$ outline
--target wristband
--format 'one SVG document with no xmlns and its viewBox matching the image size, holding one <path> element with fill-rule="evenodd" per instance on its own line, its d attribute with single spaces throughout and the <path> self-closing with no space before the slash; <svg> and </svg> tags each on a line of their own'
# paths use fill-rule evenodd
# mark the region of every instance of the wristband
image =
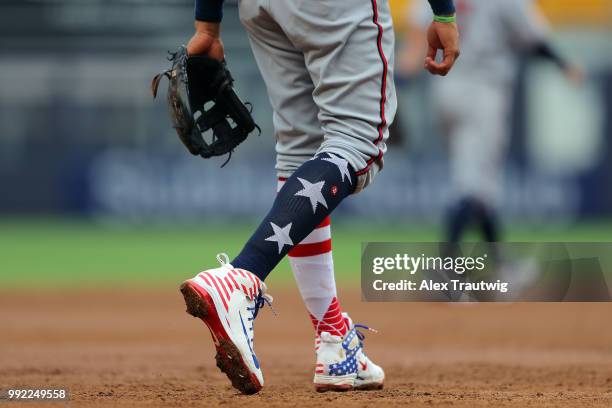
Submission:
<svg viewBox="0 0 612 408">
<path fill-rule="evenodd" d="M 448 16 L 441 16 L 435 15 L 433 20 L 436 22 L 443 23 L 455 23 L 456 21 L 456 15 Z"/>
<path fill-rule="evenodd" d="M 212 22 L 217 23 L 221 22 L 223 14 L 223 0 L 195 0 L 195 19 L 199 21 L 208 22 Z"/>
<path fill-rule="evenodd" d="M 454 4 L 454 0 L 429 0 L 430 5 L 434 15 L 441 16 L 446 16 L 453 15 L 456 10 Z"/>
</svg>

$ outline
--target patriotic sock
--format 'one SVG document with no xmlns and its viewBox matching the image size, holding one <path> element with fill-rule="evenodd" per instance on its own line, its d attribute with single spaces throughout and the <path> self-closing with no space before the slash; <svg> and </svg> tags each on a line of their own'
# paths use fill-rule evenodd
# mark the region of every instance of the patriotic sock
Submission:
<svg viewBox="0 0 612 408">
<path fill-rule="evenodd" d="M 315 229 L 336 207 L 341 201 L 354 191 L 356 180 L 355 172 L 346 160 L 332 154 L 324 153 L 306 162 L 295 171 L 278 193 L 270 211 L 236 258 L 231 262 L 234 267 L 248 270 L 263 280 L 295 244 L 299 243 Z"/>
<path fill-rule="evenodd" d="M 347 331 L 347 327 L 342 317 L 342 312 L 337 299 L 332 252 L 330 217 L 328 216 L 302 241 L 291 249 L 288 254 L 291 267 L 299 290 L 309 314 L 318 337 L 324 330 L 334 335 L 343 336 Z M 278 190 L 284 185 L 285 179 L 279 179 Z"/>
<path fill-rule="evenodd" d="M 315 330 L 317 338 L 319 337 L 322 332 L 327 332 L 334 335 L 343 337 L 348 332 L 348 327 L 342 315 L 342 311 L 336 296 L 331 299 L 327 298 L 323 301 L 330 301 L 327 311 L 323 315 L 322 317 L 318 318 L 310 314 L 311 320 Z M 317 298 L 311 300 L 316 300 Z"/>
</svg>

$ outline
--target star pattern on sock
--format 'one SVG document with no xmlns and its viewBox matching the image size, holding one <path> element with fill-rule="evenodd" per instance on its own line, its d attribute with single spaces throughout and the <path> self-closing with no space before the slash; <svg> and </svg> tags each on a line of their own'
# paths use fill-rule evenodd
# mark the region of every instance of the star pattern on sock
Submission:
<svg viewBox="0 0 612 408">
<path fill-rule="evenodd" d="M 295 196 L 300 196 L 308 198 L 312 206 L 313 214 L 316 213 L 316 210 L 319 203 L 323 205 L 327 209 L 327 204 L 322 192 L 323 186 L 324 188 L 325 181 L 321 181 L 316 183 L 312 183 L 307 180 L 298 177 L 298 179 L 304 188 L 295 193 Z"/>
<path fill-rule="evenodd" d="M 349 184 L 352 184 L 349 168 L 349 164 L 346 160 L 334 155 L 330 154 L 328 158 L 324 158 L 321 160 L 324 160 L 334 164 L 337 166 L 340 172 L 343 183 L 346 175 L 347 179 L 348 177 Z"/>
<path fill-rule="evenodd" d="M 278 245 L 278 251 L 280 255 L 285 245 L 292 246 L 294 245 L 290 237 L 290 232 L 292 225 L 292 223 L 287 224 L 285 227 L 280 227 L 271 221 L 270 224 L 274 233 L 273 235 L 265 239 L 267 241 L 276 242 Z"/>
</svg>

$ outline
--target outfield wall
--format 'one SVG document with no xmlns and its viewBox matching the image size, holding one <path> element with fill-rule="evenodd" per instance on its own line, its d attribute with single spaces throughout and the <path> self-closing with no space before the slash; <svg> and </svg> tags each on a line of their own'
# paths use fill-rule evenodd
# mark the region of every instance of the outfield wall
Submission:
<svg viewBox="0 0 612 408">
<path fill-rule="evenodd" d="M 148 86 L 153 75 L 165 66 L 165 51 L 188 38 L 191 30 L 191 0 L 151 1 L 146 8 L 134 1 L 84 2 L 67 1 L 6 1 L 0 4 L 0 124 L 0 184 L 3 190 L 0 202 L 0 216 L 21 213 L 108 215 L 128 218 L 146 215 L 162 218 L 260 216 L 274 193 L 273 146 L 271 111 L 263 85 L 231 1 L 226 9 L 224 36 L 228 59 L 241 95 L 256 106 L 255 117 L 262 129 L 262 137 L 251 137 L 234 156 L 227 169 L 219 170 L 220 161 L 203 161 L 188 155 L 175 137 L 163 101 L 153 101 Z M 554 69 L 543 63 L 525 65 L 516 92 L 511 152 L 504 208 L 505 215 L 524 219 L 570 221 L 587 217 L 612 217 L 612 71 L 612 54 L 608 52 L 610 31 L 602 31 L 601 26 L 578 27 L 562 26 L 554 29 L 554 41 L 565 54 L 585 65 L 590 78 L 585 88 L 577 92 L 564 83 Z M 392 140 L 403 143 L 391 146 L 384 172 L 356 203 L 347 202 L 340 212 L 374 218 L 438 219 L 450 196 L 444 144 L 430 112 L 427 76 L 413 84 L 398 82 L 400 132 Z M 31 23 L 26 27 L 18 22 L 26 15 Z"/>
</svg>

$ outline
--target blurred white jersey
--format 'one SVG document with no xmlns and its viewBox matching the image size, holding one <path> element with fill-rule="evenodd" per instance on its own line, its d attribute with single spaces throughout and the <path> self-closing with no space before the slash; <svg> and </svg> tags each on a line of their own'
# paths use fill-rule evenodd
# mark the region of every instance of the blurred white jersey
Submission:
<svg viewBox="0 0 612 408">
<path fill-rule="evenodd" d="M 546 23 L 537 10 L 532 0 L 455 0 L 457 11 L 457 16 L 461 37 L 461 55 L 448 78 L 464 79 L 471 77 L 480 81 L 491 81 L 507 83 L 512 81 L 516 75 L 520 53 L 545 36 L 547 29 Z M 432 22 L 432 14 L 430 6 L 426 0 L 416 0 L 409 18 L 413 24 L 425 28 Z"/>
<path fill-rule="evenodd" d="M 456 0 L 458 23 L 461 35 L 461 56 L 447 77 L 432 81 L 433 104 L 448 140 L 450 177 L 455 199 L 467 197 L 476 198 L 488 205 L 498 205 L 501 197 L 504 166 L 509 134 L 509 120 L 508 115 L 512 93 L 512 85 L 516 77 L 521 54 L 545 37 L 547 28 L 531 0 Z M 411 17 L 413 24 L 425 28 L 433 21 L 427 0 L 417 0 Z"/>
</svg>

